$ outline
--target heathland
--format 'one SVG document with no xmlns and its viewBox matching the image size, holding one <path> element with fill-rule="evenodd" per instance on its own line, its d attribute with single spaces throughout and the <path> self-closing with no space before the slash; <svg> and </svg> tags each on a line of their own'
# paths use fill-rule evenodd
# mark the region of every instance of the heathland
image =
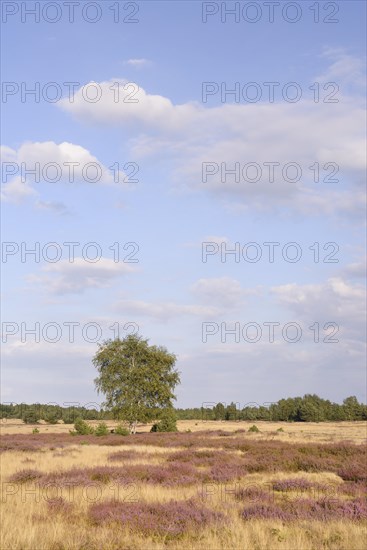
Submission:
<svg viewBox="0 0 367 550">
<path fill-rule="evenodd" d="M 177 549 L 286 550 L 363 550 L 367 543 L 366 464 L 366 424 L 362 422 L 316 423 L 256 422 L 256 427 L 252 422 L 178 421 L 178 433 L 149 433 L 150 425 L 138 427 L 138 434 L 125 436 L 112 433 L 99 437 L 95 435 L 71 435 L 66 424 L 38 424 L 37 429 L 16 419 L 3 419 L 1 443 L 2 487 L 2 549 L 57 550 Z M 116 423 L 107 420 L 108 428 L 113 429 Z"/>
</svg>

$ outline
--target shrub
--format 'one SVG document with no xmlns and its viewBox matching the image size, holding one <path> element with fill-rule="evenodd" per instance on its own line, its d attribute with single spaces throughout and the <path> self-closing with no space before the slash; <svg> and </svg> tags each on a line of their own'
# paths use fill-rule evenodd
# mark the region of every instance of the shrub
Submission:
<svg viewBox="0 0 367 550">
<path fill-rule="evenodd" d="M 33 481 L 37 479 L 40 479 L 43 475 L 40 471 L 31 469 L 27 469 L 29 470 L 23 470 L 19 471 L 12 475 L 9 479 L 10 482 L 21 483 L 19 484 L 30 482 L 28 481 Z"/>
<path fill-rule="evenodd" d="M 260 432 L 259 428 L 255 425 L 251 426 L 248 430 L 248 432 Z"/>
<path fill-rule="evenodd" d="M 335 499 L 330 500 L 326 499 L 318 500 L 306 499 L 297 499 L 293 501 L 287 501 L 284 503 L 259 503 L 245 509 L 242 516 L 245 520 L 254 519 L 279 519 L 285 521 L 310 520 L 327 521 L 341 519 L 346 519 L 355 521 L 367 519 L 367 505 L 365 499 L 359 498 L 351 500 L 343 501 Z"/>
<path fill-rule="evenodd" d="M 38 414 L 35 413 L 37 412 L 30 410 L 26 410 L 22 417 L 24 423 L 29 424 L 37 424 L 40 419 Z"/>
<path fill-rule="evenodd" d="M 164 503 L 147 503 L 143 502 L 129 503 L 121 502 L 113 500 L 95 504 L 91 506 L 90 515 L 92 522 L 98 525 L 103 522 L 118 522 L 124 526 L 128 527 L 132 530 L 151 535 L 155 535 L 173 538 L 182 536 L 189 531 L 195 532 L 199 529 L 225 520 L 223 514 L 199 506 L 193 499 L 186 501 L 172 501 Z"/>
<path fill-rule="evenodd" d="M 365 465 L 361 464 L 352 464 L 350 465 L 344 465 L 344 467 L 338 470 L 337 473 L 343 480 L 348 481 L 352 481 L 356 482 L 361 481 L 367 482 L 367 470 Z"/>
<path fill-rule="evenodd" d="M 57 416 L 56 412 L 51 412 L 45 415 L 44 415 L 43 419 L 49 424 L 57 424 L 59 419 L 58 414 Z"/>
<path fill-rule="evenodd" d="M 123 471 L 124 475 L 132 481 L 143 481 L 147 483 L 157 484 L 168 487 L 180 486 L 180 487 L 190 485 L 198 481 L 201 477 L 199 472 L 190 464 L 178 462 L 176 462 L 165 468 L 159 465 L 146 465 L 144 464 L 124 466 Z"/>
<path fill-rule="evenodd" d="M 177 419 L 174 409 L 170 409 L 165 409 L 162 413 L 160 421 L 152 426 L 151 432 L 178 432 L 176 423 Z"/>
<path fill-rule="evenodd" d="M 124 425 L 120 424 L 115 428 L 115 432 L 114 433 L 118 435 L 125 436 L 130 435 L 130 433 L 128 429 Z"/>
<path fill-rule="evenodd" d="M 109 430 L 105 422 L 100 422 L 102 423 L 99 423 L 94 432 L 96 436 L 104 436 L 109 434 Z"/>
<path fill-rule="evenodd" d="M 74 428 L 76 433 L 80 435 L 86 435 L 94 433 L 94 429 L 86 422 L 83 419 L 79 418 L 75 420 Z"/>
<path fill-rule="evenodd" d="M 32 433 L 34 434 L 38 434 L 39 433 L 39 429 L 36 427 L 37 428 L 33 428 Z"/>
<path fill-rule="evenodd" d="M 273 481 L 272 485 L 275 491 L 292 491 L 299 490 L 304 491 L 312 488 L 316 485 L 314 483 L 304 478 L 290 478 L 286 479 Z"/>
</svg>

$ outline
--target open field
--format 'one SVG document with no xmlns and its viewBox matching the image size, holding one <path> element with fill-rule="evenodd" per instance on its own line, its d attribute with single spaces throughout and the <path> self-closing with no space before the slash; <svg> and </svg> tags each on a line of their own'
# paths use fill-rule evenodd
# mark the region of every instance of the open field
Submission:
<svg viewBox="0 0 367 550">
<path fill-rule="evenodd" d="M 308 441 L 328 442 L 348 440 L 357 443 L 367 442 L 367 423 L 355 421 L 351 422 L 336 422 L 305 423 L 257 421 L 243 421 L 239 422 L 231 421 L 182 420 L 176 423 L 180 432 L 190 431 L 195 432 L 221 429 L 227 431 L 246 430 L 255 423 L 262 432 L 256 436 L 262 438 L 274 437 L 274 431 L 278 440 L 297 442 Z M 20 419 L 5 419 L 0 420 L 0 431 L 1 435 L 10 434 L 30 434 L 35 425 L 27 425 Z M 69 424 L 51 424 L 42 423 L 36 425 L 41 433 L 54 433 L 63 434 L 68 433 L 73 426 Z M 143 433 L 149 432 L 152 424 L 138 426 L 138 432 Z M 105 421 L 111 430 L 118 424 L 112 421 Z M 100 421 L 89 421 L 91 425 L 96 426 Z M 277 432 L 278 428 L 283 428 L 284 432 Z"/>
<path fill-rule="evenodd" d="M 177 549 L 319 550 L 363 550 L 367 541 L 366 464 L 365 427 L 364 423 L 316 424 L 256 423 L 261 433 L 248 433 L 248 423 L 205 423 L 205 432 L 201 422 L 179 422 L 181 433 L 140 433 L 134 436 L 72 436 L 67 433 L 71 426 L 40 426 L 40 434 L 31 434 L 32 427 L 9 422 L 2 426 L 1 446 L 2 484 L 2 549 L 57 550 Z"/>
</svg>

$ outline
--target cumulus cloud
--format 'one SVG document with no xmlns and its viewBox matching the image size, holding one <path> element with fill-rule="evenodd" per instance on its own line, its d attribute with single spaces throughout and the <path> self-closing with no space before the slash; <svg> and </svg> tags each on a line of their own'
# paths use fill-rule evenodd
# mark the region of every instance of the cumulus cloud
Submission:
<svg viewBox="0 0 367 550">
<path fill-rule="evenodd" d="M 137 84 L 119 79 L 97 83 L 101 91 L 101 99 L 95 103 L 86 102 L 82 88 L 76 91 L 73 104 L 67 98 L 60 101 L 59 106 L 78 118 L 101 124 L 112 124 L 128 129 L 132 154 L 136 157 L 164 155 L 172 162 L 173 170 L 171 178 L 178 187 L 204 191 L 246 208 L 264 209 L 285 208 L 307 215 L 314 215 L 339 213 L 354 217 L 363 215 L 364 194 L 363 187 L 366 163 L 363 95 L 354 94 L 347 96 L 339 89 L 336 103 L 314 102 L 312 96 L 306 95 L 297 103 L 288 103 L 284 101 L 230 104 L 222 104 L 212 107 L 194 102 L 175 105 L 168 97 L 150 94 Z M 348 79 L 359 69 L 360 61 L 342 52 L 329 53 L 331 66 L 320 81 L 342 74 Z M 226 173 L 226 169 L 234 170 L 237 162 L 239 175 Z M 284 168 L 289 163 L 297 163 L 299 170 Z M 272 169 L 267 163 L 276 163 Z M 319 174 L 315 176 L 317 162 Z"/>
<path fill-rule="evenodd" d="M 331 277 L 325 283 L 301 285 L 294 283 L 272 287 L 271 292 L 277 296 L 279 304 L 296 313 L 298 318 L 306 322 L 334 322 L 338 324 L 340 332 L 351 343 L 364 340 L 365 314 L 365 299 L 366 295 L 365 288 L 360 284 L 348 282 L 341 277 Z"/>
<path fill-rule="evenodd" d="M 91 263 L 83 258 L 75 258 L 74 263 L 67 260 L 62 260 L 56 263 L 48 264 L 42 268 L 43 275 L 29 275 L 27 279 L 29 283 L 35 283 L 47 289 L 47 292 L 58 295 L 73 294 L 80 294 L 91 288 L 105 288 L 111 286 L 113 280 L 136 270 L 131 265 L 124 263 L 118 263 L 106 258 L 102 258 L 95 263 Z"/>
<path fill-rule="evenodd" d="M 9 202 L 19 202 L 28 197 L 37 193 L 33 186 L 44 182 L 55 183 L 59 182 L 72 184 L 81 182 L 85 182 L 90 185 L 103 184 L 113 185 L 115 181 L 124 182 L 125 174 L 121 171 L 114 173 L 110 170 L 86 149 L 79 145 L 67 142 L 58 144 L 52 141 L 45 142 L 27 142 L 22 144 L 17 151 L 7 147 L 3 147 L 3 174 L 2 199 Z"/>
</svg>

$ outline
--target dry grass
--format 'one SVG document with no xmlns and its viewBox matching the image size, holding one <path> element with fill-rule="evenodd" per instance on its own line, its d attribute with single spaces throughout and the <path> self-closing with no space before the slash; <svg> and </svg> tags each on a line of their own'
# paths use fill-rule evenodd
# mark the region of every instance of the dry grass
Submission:
<svg viewBox="0 0 367 550">
<path fill-rule="evenodd" d="M 222 421 L 182 420 L 177 423 L 180 433 L 189 430 L 193 432 L 222 430 L 232 432 L 239 430 L 248 430 L 254 423 L 260 430 L 260 434 L 252 434 L 252 438 L 266 439 L 276 437 L 277 440 L 293 442 L 303 442 L 310 441 L 316 442 L 349 441 L 356 443 L 362 443 L 367 441 L 367 422 L 341 422 L 297 423 L 258 421 Z M 10 434 L 27 434 L 32 432 L 34 425 L 25 425 L 21 419 L 1 419 L 0 424 L 0 431 L 1 435 Z M 36 426 L 41 433 L 49 434 L 53 433 L 64 434 L 74 427 L 72 425 L 60 424 L 50 425 L 43 423 Z M 149 432 L 152 424 L 138 426 L 138 432 L 143 433 Z M 110 429 L 114 429 L 118 423 L 111 421 L 105 421 Z M 89 421 L 91 425 L 96 426 L 100 421 Z M 285 432 L 276 432 L 281 427 Z"/>
<path fill-rule="evenodd" d="M 307 485 L 301 498 L 318 500 L 336 498 L 345 503 L 356 496 L 356 486 L 363 493 L 360 483 L 346 482 L 330 469 L 331 459 L 323 451 L 332 442 L 347 440 L 339 449 L 346 467 L 357 464 L 361 443 L 365 437 L 365 423 L 296 424 L 257 422 L 261 433 L 248 433 L 248 428 L 252 423 L 229 423 L 184 421 L 178 424 L 183 432 L 189 429 L 194 433 L 183 433 L 174 436 L 155 434 L 125 437 L 110 435 L 108 440 L 87 435 L 82 441 L 67 435 L 70 425 L 40 426 L 41 435 L 31 436 L 32 427 L 15 422 L 2 423 L 3 433 L 12 434 L 17 441 L 35 438 L 44 445 L 23 450 L 7 450 L 1 454 L 2 478 L 2 530 L 1 549 L 6 550 L 130 550 L 135 549 L 244 550 L 362 550 L 366 545 L 366 521 L 331 517 L 326 522 L 315 519 L 284 521 L 275 518 L 243 520 L 242 514 L 244 507 L 256 503 L 257 496 L 250 495 L 254 488 L 264 496 L 268 491 L 279 507 L 300 497 L 299 491 L 291 490 L 281 493 L 272 489 L 274 483 L 291 479 Z M 132 530 L 120 522 L 110 524 L 103 521 L 97 524 L 92 520 L 91 513 L 95 504 L 109 507 L 110 500 L 122 503 L 121 507 L 154 505 L 153 510 L 163 508 L 167 513 L 177 505 L 171 501 L 193 502 L 193 510 L 204 508 L 215 518 L 201 528 L 185 528 L 181 536 L 170 536 L 161 532 Z M 174 477 L 181 468 L 196 468 L 198 476 L 187 483 L 167 485 L 154 478 L 148 481 L 137 478 L 123 484 L 105 472 L 138 475 L 145 471 L 168 473 Z M 289 471 L 289 459 L 300 445 L 307 450 L 306 458 L 325 461 L 325 471 Z M 246 459 L 250 469 L 246 472 L 239 470 L 230 481 L 220 483 L 210 479 L 211 468 L 233 468 Z M 23 470 L 35 470 L 39 478 L 23 483 L 10 481 Z M 276 463 L 275 453 L 284 457 L 284 468 L 266 469 Z M 67 482 L 70 472 L 77 472 L 80 480 L 74 486 Z M 265 471 L 253 471 L 259 459 L 264 459 Z M 99 481 L 88 481 L 91 473 L 100 472 Z M 46 479 L 60 479 L 60 483 L 42 484 Z M 55 438 L 60 433 L 60 445 L 55 445 Z M 179 524 L 186 518 L 174 517 Z M 203 426 L 208 431 L 196 434 Z M 275 431 L 281 426 L 285 432 Z M 118 460 L 111 459 L 117 452 Z M 351 486 L 352 496 L 347 492 Z"/>
</svg>

